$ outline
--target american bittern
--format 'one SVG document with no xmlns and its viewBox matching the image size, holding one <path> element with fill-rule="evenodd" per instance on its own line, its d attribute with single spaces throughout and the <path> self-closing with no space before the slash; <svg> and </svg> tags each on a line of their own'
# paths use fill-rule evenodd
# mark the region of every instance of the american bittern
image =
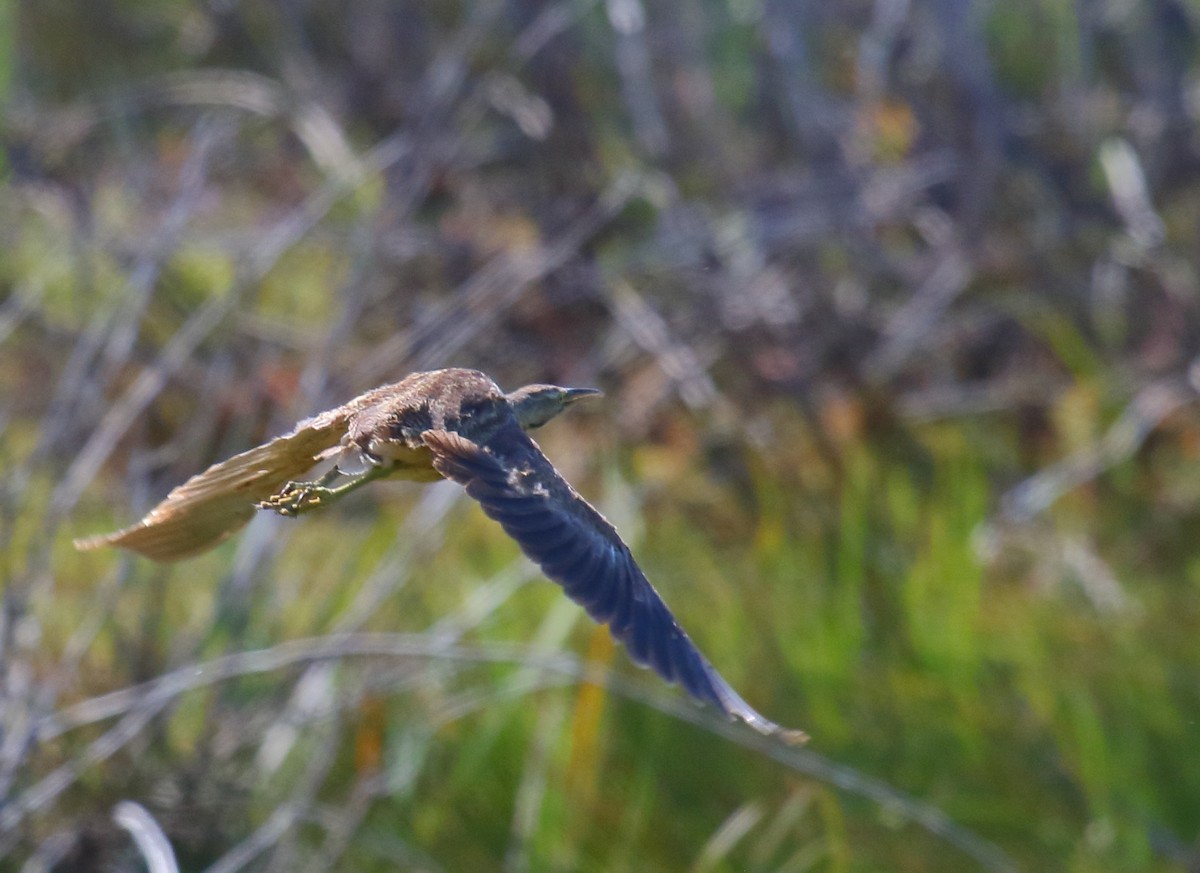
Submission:
<svg viewBox="0 0 1200 873">
<path fill-rule="evenodd" d="M 626 646 L 633 660 L 763 733 L 799 743 L 805 734 L 786 730 L 766 719 L 745 702 L 697 649 L 643 573 L 615 529 L 562 478 L 526 431 L 543 425 L 574 402 L 599 391 L 534 384 L 505 395 L 486 374 L 465 368 L 414 373 L 398 383 L 373 389 L 342 406 L 302 421 L 290 433 L 215 465 L 185 482 L 134 526 L 106 535 L 75 541 L 80 550 L 115 545 L 160 561 L 176 560 L 210 548 L 244 525 L 258 508 L 293 516 L 322 507 L 371 481 L 386 477 L 431 481 L 443 477 L 458 482 L 546 573 Z M 293 481 L 321 461 L 335 457 L 365 461 L 363 472 L 347 473 L 337 466 L 315 481 Z"/>
</svg>

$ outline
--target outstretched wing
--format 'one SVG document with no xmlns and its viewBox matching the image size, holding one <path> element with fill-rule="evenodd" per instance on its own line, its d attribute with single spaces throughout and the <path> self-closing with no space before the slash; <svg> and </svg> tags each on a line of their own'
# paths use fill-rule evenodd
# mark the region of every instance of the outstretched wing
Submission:
<svg viewBox="0 0 1200 873">
<path fill-rule="evenodd" d="M 490 518 L 495 519 L 532 559 L 598 622 L 608 624 L 613 635 L 624 643 L 635 662 L 653 669 L 668 682 L 678 682 L 696 698 L 713 703 L 728 716 L 738 718 L 766 735 L 779 734 L 790 742 L 804 741 L 802 732 L 785 730 L 757 713 L 727 683 L 690 640 L 633 559 L 632 555 L 613 527 L 563 479 L 533 441 L 514 422 L 501 428 L 483 447 L 458 434 L 437 430 L 426 432 L 422 437 L 433 453 L 433 466 L 443 475 L 462 484 Z"/>
<path fill-rule="evenodd" d="M 159 561 L 177 560 L 210 549 L 248 522 L 255 512 L 255 504 L 277 492 L 286 482 L 307 472 L 327 450 L 337 445 L 347 430 L 348 413 L 343 407 L 300 422 L 292 432 L 212 466 L 176 488 L 138 523 L 117 532 L 74 541 L 77 549 L 88 550 L 110 545 L 125 548 Z"/>
</svg>

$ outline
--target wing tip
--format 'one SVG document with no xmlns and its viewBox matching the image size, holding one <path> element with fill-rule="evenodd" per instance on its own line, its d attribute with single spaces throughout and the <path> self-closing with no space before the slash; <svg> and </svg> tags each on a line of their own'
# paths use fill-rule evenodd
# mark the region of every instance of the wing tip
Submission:
<svg viewBox="0 0 1200 873">
<path fill-rule="evenodd" d="M 803 730 L 786 728 L 768 720 L 754 712 L 753 718 L 739 712 L 735 717 L 745 723 L 760 734 L 766 737 L 777 739 L 789 746 L 799 746 L 807 744 L 810 739 L 809 734 Z"/>
<path fill-rule="evenodd" d="M 149 543 L 140 541 L 145 537 L 138 538 L 137 534 L 147 530 L 147 527 L 135 526 L 110 533 L 95 535 L 87 537 L 77 538 L 72 541 L 74 548 L 79 551 L 92 551 L 107 547 L 118 548 L 133 552 L 155 560 L 164 560 L 155 554 Z"/>
<path fill-rule="evenodd" d="M 807 744 L 811 738 L 805 731 L 797 729 L 785 729 L 781 728 L 778 735 L 783 742 L 790 746 L 798 746 Z"/>
<path fill-rule="evenodd" d="M 150 525 L 140 524 L 112 533 L 74 539 L 72 543 L 77 551 L 91 551 L 106 547 L 120 548 L 160 563 L 169 563 L 193 556 L 213 548 L 233 533 L 236 528 L 220 532 L 214 536 L 198 539 L 183 539 Z"/>
<path fill-rule="evenodd" d="M 72 542 L 74 548 L 79 551 L 90 551 L 114 544 L 114 538 L 118 536 L 115 534 L 104 534 L 78 538 L 75 538 Z"/>
<path fill-rule="evenodd" d="M 707 662 L 702 660 L 701 666 L 705 667 L 704 673 L 709 682 L 708 694 L 697 694 L 698 697 L 706 697 L 714 702 L 721 711 L 732 720 L 742 722 L 763 736 L 778 739 L 790 746 L 798 746 L 807 743 L 811 737 L 803 730 L 786 728 L 764 717 L 741 697 Z"/>
<path fill-rule="evenodd" d="M 723 701 L 717 704 L 732 721 L 740 721 L 764 737 L 777 739 L 790 746 L 798 746 L 806 744 L 811 738 L 804 730 L 786 728 L 766 718 L 743 701 L 737 696 L 736 704 L 732 706 Z"/>
</svg>

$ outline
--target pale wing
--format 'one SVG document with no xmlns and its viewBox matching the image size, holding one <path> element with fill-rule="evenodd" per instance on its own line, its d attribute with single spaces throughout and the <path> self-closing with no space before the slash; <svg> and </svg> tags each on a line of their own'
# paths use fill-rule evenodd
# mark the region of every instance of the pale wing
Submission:
<svg viewBox="0 0 1200 873">
<path fill-rule="evenodd" d="M 75 547 L 84 550 L 108 546 L 126 548 L 158 561 L 172 561 L 193 555 L 213 547 L 248 522 L 255 512 L 255 504 L 273 495 L 286 483 L 310 470 L 325 451 L 337 445 L 346 432 L 348 413 L 340 409 L 300 422 L 292 432 L 212 466 L 176 488 L 138 523 L 114 533 L 76 540 Z"/>
<path fill-rule="evenodd" d="M 802 732 L 785 730 L 757 713 L 727 683 L 687 636 L 634 560 L 632 554 L 613 527 L 563 480 L 537 446 L 513 421 L 512 427 L 504 427 L 483 447 L 455 433 L 429 430 L 422 437 L 433 453 L 433 465 L 443 475 L 462 484 L 490 518 L 495 519 L 532 559 L 598 622 L 606 623 L 639 665 L 648 666 L 669 682 L 678 682 L 695 697 L 714 704 L 728 716 L 738 718 L 764 734 L 780 735 L 790 742 L 804 741 Z"/>
</svg>

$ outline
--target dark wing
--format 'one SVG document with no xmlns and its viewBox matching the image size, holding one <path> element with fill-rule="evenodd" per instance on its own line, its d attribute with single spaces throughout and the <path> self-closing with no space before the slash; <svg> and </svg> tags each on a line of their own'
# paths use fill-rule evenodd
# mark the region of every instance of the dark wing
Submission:
<svg viewBox="0 0 1200 873">
<path fill-rule="evenodd" d="M 443 475 L 465 486 L 467 493 L 481 504 L 485 513 L 500 524 L 530 558 L 597 621 L 608 624 L 613 635 L 624 643 L 635 662 L 653 669 L 668 682 L 678 682 L 696 698 L 713 703 L 728 716 L 740 719 L 764 734 L 778 734 L 795 743 L 805 738 L 801 732 L 787 731 L 758 714 L 732 689 L 686 635 L 634 560 L 632 554 L 611 525 L 564 481 L 534 442 L 513 421 L 481 446 L 455 433 L 428 430 L 422 437 L 433 453 L 433 466 Z"/>
<path fill-rule="evenodd" d="M 273 495 L 288 481 L 307 472 L 327 450 L 337 445 L 346 431 L 349 413 L 342 408 L 300 422 L 292 432 L 212 466 L 176 488 L 138 523 L 117 532 L 74 541 L 76 548 L 83 550 L 114 546 L 131 550 L 158 561 L 172 561 L 193 555 L 213 547 L 248 522 L 255 512 L 255 504 Z"/>
</svg>

